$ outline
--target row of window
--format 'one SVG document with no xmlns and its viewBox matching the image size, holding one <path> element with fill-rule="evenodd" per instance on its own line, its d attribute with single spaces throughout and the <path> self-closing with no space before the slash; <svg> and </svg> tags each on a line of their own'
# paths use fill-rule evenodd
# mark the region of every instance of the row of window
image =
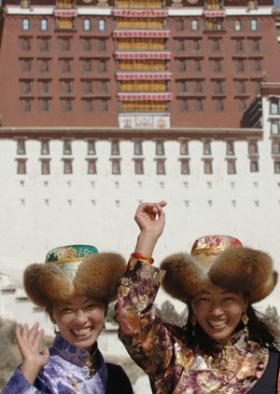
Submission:
<svg viewBox="0 0 280 394">
<path fill-rule="evenodd" d="M 143 145 L 143 141 L 139 140 L 133 141 L 133 154 L 136 156 L 140 156 L 144 155 Z M 155 154 L 157 156 L 165 156 L 165 142 L 161 140 L 154 142 Z M 189 156 L 189 140 L 181 140 L 179 143 L 179 152 L 180 156 Z M 113 156 L 121 156 L 120 141 L 112 139 L 110 153 Z M 17 155 L 26 155 L 26 139 L 19 139 L 17 142 L 17 149 L 16 151 Z M 72 155 L 72 141 L 67 139 L 63 141 L 62 151 L 63 155 Z M 211 140 L 204 140 L 202 143 L 202 151 L 203 155 L 212 155 L 212 147 Z M 96 142 L 95 140 L 87 140 L 87 155 L 97 155 Z M 248 142 L 248 155 L 258 155 L 258 142 L 254 140 Z M 41 140 L 41 155 L 50 155 L 50 140 Z M 231 156 L 235 155 L 235 146 L 234 141 L 225 141 L 226 147 L 226 155 Z M 278 143 L 278 151 L 280 154 L 280 141 Z"/>
<path fill-rule="evenodd" d="M 81 73 L 90 73 L 94 72 L 99 73 L 107 72 L 109 69 L 109 64 L 110 60 L 108 59 L 97 58 L 91 57 L 93 58 L 80 58 Z M 37 71 L 41 74 L 47 74 L 51 72 L 51 58 L 37 58 L 35 66 Z M 35 71 L 34 67 L 35 59 L 31 57 L 19 57 L 20 67 L 22 73 L 30 73 Z M 71 73 L 73 59 L 71 58 L 59 58 L 59 64 L 61 73 Z"/>
<path fill-rule="evenodd" d="M 248 38 L 232 37 L 231 42 L 233 46 L 233 50 L 238 53 L 248 51 L 255 52 L 259 52 L 261 49 L 261 38 L 251 38 L 253 37 Z M 187 38 L 174 38 L 173 42 L 174 50 L 177 51 L 191 51 L 195 52 L 199 51 L 203 49 L 202 45 L 204 41 L 203 38 Z M 216 39 L 212 38 L 207 40 L 207 48 L 209 48 L 208 44 L 210 44 L 210 50 L 213 52 L 218 52 L 224 50 L 221 39 Z"/>
<path fill-rule="evenodd" d="M 245 112 L 250 105 L 250 101 L 246 94 L 246 97 L 234 97 L 234 107 L 232 101 L 228 107 L 227 104 L 227 100 L 223 97 L 214 97 L 216 96 L 211 97 L 211 112 L 213 109 L 217 112 L 230 111 L 235 110 L 239 112 Z M 194 97 L 188 98 L 184 97 L 184 98 L 179 97 L 177 101 L 178 101 L 178 108 L 179 112 L 202 112 L 206 111 L 206 101 L 203 97 L 197 98 L 192 98 Z"/>
<path fill-rule="evenodd" d="M 255 19 L 250 19 L 245 21 L 240 19 L 235 19 L 231 21 L 232 25 L 228 24 L 227 27 L 231 27 L 236 32 L 240 32 L 248 28 L 249 26 L 249 30 L 253 32 L 255 31 L 259 31 L 260 29 L 260 25 L 259 20 Z M 201 29 L 201 24 L 199 20 L 197 19 L 192 19 L 192 20 L 180 18 L 176 18 L 174 22 L 175 24 L 175 30 L 178 31 L 187 31 L 185 30 L 200 31 Z M 211 18 L 212 20 L 214 19 L 218 19 L 218 23 L 224 24 L 223 23 L 223 18 Z M 207 21 L 208 23 L 211 21 Z M 206 25 L 207 29 L 208 25 Z"/>
<path fill-rule="evenodd" d="M 82 50 L 87 51 L 95 50 L 96 51 L 106 51 L 107 49 L 109 39 L 97 37 L 80 37 L 80 43 Z M 48 52 L 53 50 L 51 44 L 53 44 L 51 37 L 36 37 L 36 43 L 37 49 L 41 52 Z M 65 52 L 66 51 L 70 51 L 74 48 L 72 48 L 73 41 L 71 37 L 58 37 L 57 43 L 60 50 Z M 32 37 L 21 36 L 19 39 L 19 48 L 23 51 L 31 51 L 33 48 L 33 44 L 34 40 Z"/>
<path fill-rule="evenodd" d="M 166 175 L 166 159 L 155 159 L 155 171 L 157 175 Z M 191 175 L 190 159 L 179 159 L 180 165 L 180 171 L 181 175 Z M 144 159 L 140 159 L 133 159 L 134 165 L 134 171 L 135 175 L 145 175 L 144 166 Z M 121 159 L 111 159 L 111 175 L 121 175 Z M 41 175 L 49 175 L 51 172 L 51 159 L 40 159 L 41 165 Z M 16 159 L 17 165 L 17 173 L 22 175 L 27 174 L 27 159 Z M 237 174 L 236 159 L 226 159 L 227 174 L 232 175 Z M 62 159 L 63 167 L 63 174 L 73 174 L 73 159 Z M 204 174 L 213 174 L 213 159 L 208 159 L 202 159 Z M 87 174 L 97 174 L 97 159 L 87 159 Z M 249 159 L 249 171 L 253 173 L 259 172 L 259 163 L 258 159 Z M 280 174 L 280 160 L 273 160 L 274 169 L 274 173 Z"/>
<path fill-rule="evenodd" d="M 189 19 L 181 19 L 177 18 L 174 22 L 176 31 L 182 31 L 191 30 L 197 32 L 201 30 L 201 24 L 198 19 L 194 19 L 190 21 Z M 150 27 L 151 28 L 155 28 L 154 24 L 147 25 L 147 19 L 143 19 L 137 18 L 132 22 L 128 19 L 123 21 L 124 26 L 122 25 L 122 21 L 118 21 L 118 27 L 121 28 L 136 28 L 134 24 L 138 22 L 137 28 L 144 28 Z M 81 20 L 82 26 L 81 26 L 84 31 L 92 31 L 94 26 L 91 19 L 86 18 Z M 32 23 L 30 18 L 23 18 L 21 21 L 21 27 L 23 31 L 32 31 Z M 222 24 L 223 27 L 223 18 L 214 18 L 204 20 L 204 25 L 206 29 L 213 28 L 213 19 L 216 21 L 216 24 Z M 260 30 L 259 21 L 256 19 L 251 19 L 247 21 L 250 31 L 254 32 Z M 233 22 L 233 29 L 237 32 L 241 32 L 245 27 L 245 23 L 240 19 L 235 19 Z M 40 31 L 44 32 L 49 30 L 49 21 L 45 18 L 41 18 L 39 26 Z M 97 22 L 97 31 L 103 32 L 106 31 L 106 23 L 104 19 L 99 19 Z M 73 22 L 72 28 L 77 27 Z M 154 23 L 156 21 L 153 20 L 150 22 Z M 159 25 L 163 28 L 165 26 Z M 157 22 L 160 23 L 161 19 Z"/>
<path fill-rule="evenodd" d="M 25 18 L 21 20 L 21 27 L 23 31 L 31 31 L 32 29 L 32 24 L 31 19 L 27 18 Z M 91 19 L 83 19 L 82 22 L 82 26 L 84 31 L 92 31 L 93 29 L 93 23 Z M 39 27 L 40 31 L 44 32 L 49 31 L 49 22 L 46 18 L 42 18 L 39 23 Z M 104 19 L 100 19 L 98 20 L 97 21 L 97 31 L 102 32 L 106 31 L 106 22 Z M 73 23 L 72 28 L 76 27 Z"/>
<path fill-rule="evenodd" d="M 51 94 L 52 81 L 49 79 L 37 79 L 37 85 L 34 79 L 22 79 L 18 82 L 20 82 L 20 95 L 28 94 L 32 94 L 35 87 L 38 87 L 38 92 L 41 94 Z M 105 93 L 106 95 L 109 91 L 109 80 L 99 79 L 87 79 L 80 82 L 82 87 L 83 93 L 88 94 L 100 94 Z M 74 79 L 60 79 L 59 83 L 60 83 L 61 94 L 74 93 Z"/>
<path fill-rule="evenodd" d="M 205 89 L 205 79 L 182 79 L 177 82 L 177 89 L 178 93 L 195 94 L 204 93 Z M 224 95 L 225 91 L 226 79 L 210 79 L 211 87 L 211 93 L 214 95 Z M 249 80 L 247 79 L 238 79 L 234 79 L 235 90 L 234 94 L 238 95 L 247 94 L 249 85 Z M 254 92 L 258 94 L 260 90 L 260 86 L 262 79 L 254 79 L 250 81 L 253 84 Z"/>
</svg>

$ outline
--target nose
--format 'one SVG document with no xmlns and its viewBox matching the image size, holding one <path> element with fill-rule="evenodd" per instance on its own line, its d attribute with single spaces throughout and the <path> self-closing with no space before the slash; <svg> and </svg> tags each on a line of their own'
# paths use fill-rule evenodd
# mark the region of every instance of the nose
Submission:
<svg viewBox="0 0 280 394">
<path fill-rule="evenodd" d="M 87 317 L 85 312 L 82 310 L 78 310 L 75 314 L 75 321 L 78 323 L 83 324 L 87 321 Z"/>
<path fill-rule="evenodd" d="M 220 304 L 218 303 L 213 302 L 210 309 L 211 313 L 215 316 L 219 316 L 223 314 L 223 310 Z"/>
</svg>

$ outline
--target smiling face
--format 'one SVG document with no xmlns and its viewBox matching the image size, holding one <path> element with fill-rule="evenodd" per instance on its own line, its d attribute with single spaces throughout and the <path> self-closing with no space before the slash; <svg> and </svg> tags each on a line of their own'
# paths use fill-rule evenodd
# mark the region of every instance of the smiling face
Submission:
<svg viewBox="0 0 280 394">
<path fill-rule="evenodd" d="M 91 351 L 92 347 L 96 341 L 104 326 L 105 312 L 105 306 L 83 295 L 73 295 L 68 303 L 58 304 L 54 305 L 49 313 L 52 320 L 58 327 L 62 337 L 73 345 L 88 351 Z"/>
<path fill-rule="evenodd" d="M 230 292 L 211 283 L 206 288 L 195 296 L 192 301 L 192 309 L 197 321 L 203 330 L 213 339 L 225 343 L 235 330 L 241 319 L 242 315 L 247 310 L 247 303 L 243 296 L 239 293 Z"/>
</svg>

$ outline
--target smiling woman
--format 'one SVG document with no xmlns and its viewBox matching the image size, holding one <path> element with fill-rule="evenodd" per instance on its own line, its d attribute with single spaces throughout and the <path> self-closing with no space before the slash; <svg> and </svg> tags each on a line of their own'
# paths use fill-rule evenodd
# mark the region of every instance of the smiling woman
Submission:
<svg viewBox="0 0 280 394">
<path fill-rule="evenodd" d="M 277 274 L 274 270 L 271 258 L 264 252 L 244 247 L 238 239 L 225 235 L 213 235 L 201 237 L 195 241 L 190 254 L 180 253 L 167 257 L 161 264 L 160 269 L 152 266 L 153 261 L 152 254 L 155 245 L 164 228 L 165 214 L 163 209 L 165 202 L 158 203 L 143 203 L 137 209 L 135 219 L 140 229 L 135 249 L 120 287 L 116 312 L 116 319 L 120 324 L 119 335 L 132 358 L 149 376 L 153 393 L 162 394 L 194 394 L 198 393 L 231 394 L 278 394 L 277 385 L 280 358 L 273 330 L 254 310 L 252 304 L 263 299 L 271 293 L 277 282 Z M 154 314 L 153 303 L 161 283 L 168 294 L 187 304 L 189 312 L 186 325 L 181 328 L 164 323 Z"/>
<path fill-rule="evenodd" d="M 123 369 L 119 366 L 105 362 L 101 353 L 98 348 L 97 341 L 103 327 L 109 303 L 115 299 L 118 285 L 125 270 L 125 262 L 121 256 L 114 253 L 98 253 L 95 247 L 88 245 L 70 245 L 51 250 L 46 257 L 46 264 L 33 264 L 27 267 L 24 276 L 24 283 L 27 294 L 36 305 L 46 309 L 52 321 L 57 328 L 55 340 L 50 348 L 39 352 L 40 344 L 43 334 L 37 323 L 30 329 L 27 324 L 16 329 L 16 337 L 23 361 L 3 390 L 2 394 L 63 393 L 132 394 L 132 387 Z"/>
</svg>

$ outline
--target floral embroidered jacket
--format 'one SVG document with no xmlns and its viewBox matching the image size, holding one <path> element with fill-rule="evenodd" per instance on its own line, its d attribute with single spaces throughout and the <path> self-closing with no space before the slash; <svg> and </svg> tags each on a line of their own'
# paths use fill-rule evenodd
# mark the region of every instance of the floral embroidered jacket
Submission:
<svg viewBox="0 0 280 394">
<path fill-rule="evenodd" d="M 69 394 L 77 393 L 82 394 L 105 394 L 106 390 L 107 374 L 107 367 L 99 350 L 97 350 L 93 363 L 90 359 L 89 353 L 72 345 L 59 336 L 56 336 L 53 344 L 50 349 L 50 358 L 48 364 L 42 369 L 33 385 L 29 384 L 18 368 L 14 374 L 3 389 L 2 394 L 34 394 L 36 393 Z M 96 366 L 96 371 L 93 370 L 93 365 Z"/>
<path fill-rule="evenodd" d="M 237 333 L 232 336 L 221 355 L 214 360 L 210 357 L 203 354 L 198 350 L 187 348 L 184 330 L 166 325 L 154 315 L 153 305 L 162 277 L 162 273 L 159 269 L 139 260 L 131 259 L 119 290 L 118 301 L 115 319 L 120 325 L 119 336 L 132 358 L 149 376 L 153 392 L 159 394 L 202 394 L 206 393 L 225 394 L 245 394 L 254 386 L 263 374 L 268 362 L 269 354 L 267 349 L 260 347 L 257 343 L 245 340 L 243 331 Z"/>
</svg>

